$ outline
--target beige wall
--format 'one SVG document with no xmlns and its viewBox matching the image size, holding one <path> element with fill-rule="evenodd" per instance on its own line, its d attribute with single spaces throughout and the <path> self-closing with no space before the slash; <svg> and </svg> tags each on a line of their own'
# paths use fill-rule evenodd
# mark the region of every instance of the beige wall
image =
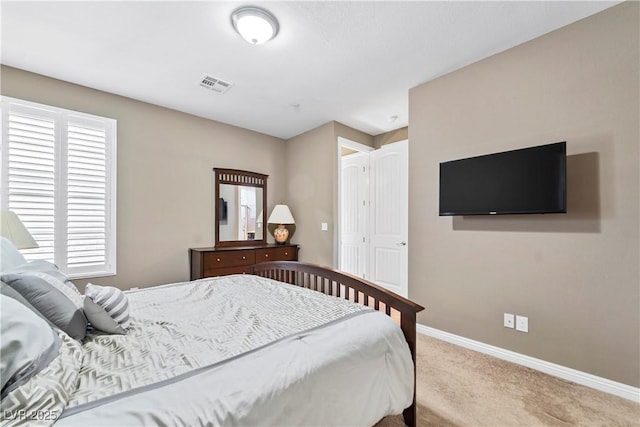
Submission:
<svg viewBox="0 0 640 427">
<path fill-rule="evenodd" d="M 373 137 L 337 122 L 330 122 L 286 141 L 287 199 L 296 223 L 296 231 L 291 242 L 301 244 L 300 260 L 332 267 L 336 265 L 337 244 L 334 225 L 336 224 L 338 192 L 337 188 L 338 136 L 370 146 L 373 144 Z M 328 231 L 321 231 L 321 225 L 325 221 L 328 225 Z"/>
<path fill-rule="evenodd" d="M 270 209 L 285 197 L 285 173 L 282 162 L 285 148 L 284 140 L 130 99 L 3 66 L 1 70 L 3 95 L 117 119 L 118 134 L 117 243 L 117 276 L 91 280 L 95 283 L 113 285 L 126 289 L 132 286 L 149 286 L 189 279 L 188 247 L 212 246 L 214 242 L 213 227 L 213 167 L 234 168 L 255 171 L 269 175 L 267 203 Z M 85 281 L 75 281 L 83 287 Z"/>
<path fill-rule="evenodd" d="M 373 145 L 376 149 L 380 148 L 384 145 L 405 140 L 409 138 L 408 133 L 408 127 L 404 127 L 398 129 L 381 134 L 377 135 L 373 137 Z"/>
<path fill-rule="evenodd" d="M 370 135 L 361 131 L 354 129 L 339 122 L 333 122 L 334 128 L 334 136 L 335 138 L 334 143 L 337 144 L 337 140 L 339 137 L 343 138 L 362 144 L 373 147 L 373 137 Z"/>
<path fill-rule="evenodd" d="M 287 194 L 286 199 L 296 222 L 296 230 L 291 242 L 300 244 L 299 260 L 324 265 L 331 265 L 333 246 L 332 228 L 327 231 L 322 231 L 320 226 L 322 222 L 332 223 L 332 190 L 331 186 L 332 154 L 328 143 L 333 139 L 333 123 L 330 122 L 286 141 L 286 157 Z"/>
<path fill-rule="evenodd" d="M 640 387 L 639 160 L 639 49 L 639 3 L 629 2 L 410 90 L 410 214 L 411 246 L 409 264 L 410 297 L 427 308 L 419 317 L 419 323 L 633 386 Z M 438 169 L 440 161 L 559 141 L 568 141 L 568 213 L 563 215 L 533 215 L 489 217 L 438 217 Z M 501 326 L 504 311 L 529 317 L 530 333 L 521 333 Z"/>
</svg>

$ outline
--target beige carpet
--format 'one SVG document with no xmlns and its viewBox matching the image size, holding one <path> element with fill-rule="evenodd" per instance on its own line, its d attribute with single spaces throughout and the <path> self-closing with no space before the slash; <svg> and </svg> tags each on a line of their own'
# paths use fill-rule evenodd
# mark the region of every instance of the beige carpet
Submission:
<svg viewBox="0 0 640 427">
<path fill-rule="evenodd" d="M 640 404 L 567 381 L 524 367 L 422 335 L 418 334 L 417 361 L 417 382 L 418 426 L 640 426 Z M 393 427 L 404 426 L 401 416 L 384 418 L 375 427 Z"/>
</svg>

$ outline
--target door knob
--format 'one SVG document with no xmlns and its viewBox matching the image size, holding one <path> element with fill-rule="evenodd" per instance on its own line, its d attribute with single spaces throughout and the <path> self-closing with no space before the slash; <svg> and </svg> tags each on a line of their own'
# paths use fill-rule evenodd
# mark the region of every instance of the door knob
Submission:
<svg viewBox="0 0 640 427">
<path fill-rule="evenodd" d="M 401 241 L 403 242 L 400 242 L 396 245 L 401 246 L 406 246 L 407 244 L 407 242 L 405 241 Z"/>
</svg>

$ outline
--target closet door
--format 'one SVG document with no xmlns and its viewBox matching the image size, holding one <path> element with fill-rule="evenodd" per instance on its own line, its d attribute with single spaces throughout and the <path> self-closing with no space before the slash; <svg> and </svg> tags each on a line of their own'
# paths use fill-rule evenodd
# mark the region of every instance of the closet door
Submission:
<svg viewBox="0 0 640 427">
<path fill-rule="evenodd" d="M 368 250 L 366 239 L 368 232 L 368 211 L 369 207 L 368 196 L 369 153 L 356 153 L 341 157 L 342 166 L 341 173 L 342 186 L 341 197 L 341 238 L 340 269 L 351 274 L 366 278 Z"/>
<path fill-rule="evenodd" d="M 408 140 L 386 145 L 370 153 L 370 195 L 371 207 L 370 211 L 369 280 L 403 296 L 408 297 Z"/>
</svg>

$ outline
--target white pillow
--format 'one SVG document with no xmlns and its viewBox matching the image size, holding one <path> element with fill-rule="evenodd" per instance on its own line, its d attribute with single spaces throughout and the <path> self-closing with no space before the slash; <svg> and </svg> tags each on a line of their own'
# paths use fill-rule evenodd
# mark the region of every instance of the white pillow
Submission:
<svg viewBox="0 0 640 427">
<path fill-rule="evenodd" d="M 101 286 L 88 283 L 85 290 L 84 309 L 85 315 L 94 328 L 107 333 L 116 334 L 126 334 L 129 327 L 129 319 L 128 298 L 120 289 L 108 286 Z"/>
<path fill-rule="evenodd" d="M 0 237 L 0 271 L 5 271 L 27 262 L 23 255 L 19 251 L 13 243 L 9 240 L 3 237 Z"/>
<path fill-rule="evenodd" d="M 2 387 L 2 398 L 12 390 L 18 387 L 46 367 L 57 356 L 61 343 L 59 338 L 45 321 L 28 308 L 12 298 L 0 294 L 0 351 L 2 355 L 0 362 L 0 375 Z"/>
</svg>

